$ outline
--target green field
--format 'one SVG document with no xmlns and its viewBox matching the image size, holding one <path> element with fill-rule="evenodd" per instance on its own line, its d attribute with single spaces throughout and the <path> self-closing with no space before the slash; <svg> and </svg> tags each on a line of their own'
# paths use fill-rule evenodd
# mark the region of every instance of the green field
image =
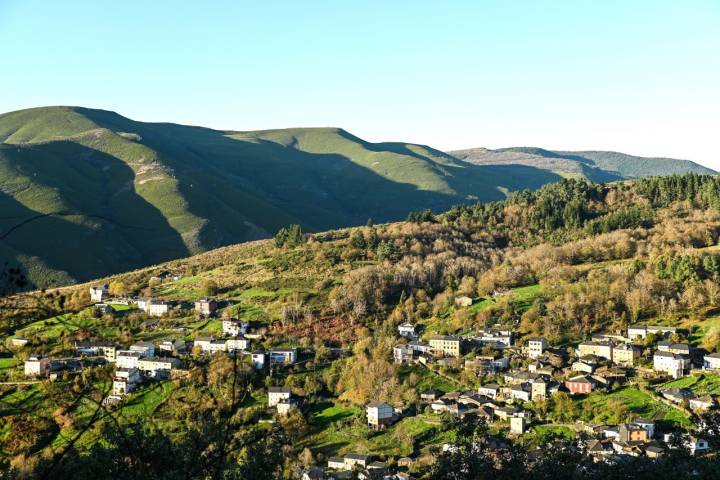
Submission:
<svg viewBox="0 0 720 480">
<path fill-rule="evenodd" d="M 586 402 L 592 405 L 595 411 L 599 413 L 593 421 L 604 422 L 606 417 L 611 415 L 606 409 L 608 401 L 613 400 L 621 402 L 633 413 L 641 417 L 656 420 L 663 420 L 685 426 L 691 425 L 687 414 L 666 405 L 654 398 L 652 394 L 640 390 L 634 387 L 625 387 L 607 394 L 602 392 L 595 392 L 591 394 L 586 398 L 579 401 L 581 405 Z"/>
<path fill-rule="evenodd" d="M 690 388 L 699 396 L 710 394 L 720 394 L 720 375 L 707 373 L 700 373 L 702 374 L 688 376 L 666 383 L 658 387 L 658 390 L 668 388 Z"/>
</svg>

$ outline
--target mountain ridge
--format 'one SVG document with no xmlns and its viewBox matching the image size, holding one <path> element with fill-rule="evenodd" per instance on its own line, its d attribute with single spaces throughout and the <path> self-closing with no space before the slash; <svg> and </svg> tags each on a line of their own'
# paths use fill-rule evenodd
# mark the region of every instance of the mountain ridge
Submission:
<svg viewBox="0 0 720 480">
<path fill-rule="evenodd" d="M 195 254 L 224 245 L 270 237 L 280 228 L 295 222 L 310 232 L 363 224 L 370 218 L 378 222 L 401 220 L 411 211 L 429 209 L 440 213 L 457 204 L 504 199 L 509 191 L 535 188 L 562 178 L 573 164 L 579 175 L 599 182 L 619 179 L 596 166 L 581 165 L 566 158 L 553 160 L 567 164 L 565 169 L 507 161 L 487 165 L 424 145 L 399 142 L 369 142 L 339 127 L 288 128 L 253 131 L 223 130 L 165 122 L 138 122 L 109 110 L 64 106 L 34 108 L 0 114 L 0 209 L 5 213 L 0 220 L 0 259 L 23 268 L 38 287 L 72 283 Z M 609 166 L 623 159 L 603 159 Z"/>
</svg>

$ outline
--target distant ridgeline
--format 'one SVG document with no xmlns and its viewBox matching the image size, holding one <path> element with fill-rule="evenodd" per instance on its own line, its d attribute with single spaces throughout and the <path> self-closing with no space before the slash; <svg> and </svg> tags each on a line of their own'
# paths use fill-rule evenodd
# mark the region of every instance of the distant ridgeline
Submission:
<svg viewBox="0 0 720 480">
<path fill-rule="evenodd" d="M 166 123 L 135 122 L 113 112 L 75 107 L 47 107 L 0 114 L 0 259 L 21 268 L 31 283 L 41 287 L 73 283 L 192 255 L 220 246 L 273 236 L 281 228 L 295 223 L 307 232 L 364 224 L 369 217 L 380 223 L 404 219 L 411 210 L 446 211 L 454 205 L 503 200 L 509 192 L 538 188 L 567 176 L 567 171 L 524 162 L 480 165 L 422 145 L 399 143 L 369 143 L 339 128 L 305 128 L 248 132 L 224 131 Z M 622 171 L 641 161 L 647 175 L 679 171 L 710 171 L 691 162 L 623 156 Z M 579 205 L 569 206 L 546 226 L 585 221 L 595 213 Z M 580 175 L 576 178 L 616 180 L 633 176 L 615 174 L 606 176 Z M 616 162 L 597 162 L 593 170 L 620 165 Z M 624 222 L 639 221 L 638 212 L 627 213 L 635 220 L 612 220 Z M 545 209 L 554 210 L 556 200 L 547 199 Z M 476 213 L 493 206 L 468 209 Z"/>
</svg>

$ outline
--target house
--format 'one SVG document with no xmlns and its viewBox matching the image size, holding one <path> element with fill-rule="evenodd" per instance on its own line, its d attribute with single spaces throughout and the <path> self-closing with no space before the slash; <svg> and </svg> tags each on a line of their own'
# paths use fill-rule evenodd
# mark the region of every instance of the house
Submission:
<svg viewBox="0 0 720 480">
<path fill-rule="evenodd" d="M 392 423 L 394 419 L 394 408 L 389 404 L 385 402 L 371 402 L 366 407 L 366 415 L 369 426 L 375 430 L 381 430 Z"/>
<path fill-rule="evenodd" d="M 460 405 L 456 400 L 449 398 L 442 397 L 432 402 L 430 405 L 431 408 L 434 413 L 438 413 L 448 412 L 454 415 L 459 416 L 461 412 L 461 409 L 466 407 Z"/>
<path fill-rule="evenodd" d="M 292 364 L 296 362 L 298 353 L 297 348 L 278 348 L 270 350 L 269 357 L 270 364 L 282 364 L 287 365 Z"/>
<path fill-rule="evenodd" d="M 548 343 L 546 339 L 542 337 L 535 337 L 529 339 L 527 345 L 527 353 L 530 358 L 535 359 L 541 356 L 548 346 Z"/>
<path fill-rule="evenodd" d="M 280 402 L 284 400 L 288 400 L 291 398 L 292 392 L 289 387 L 272 387 L 272 386 L 268 388 L 268 406 L 271 407 L 276 406 Z"/>
<path fill-rule="evenodd" d="M 710 446 L 707 440 L 693 436 L 689 436 L 687 437 L 683 437 L 682 442 L 685 447 L 689 450 L 691 455 L 708 452 L 710 450 Z M 666 433 L 663 435 L 663 439 L 666 444 L 673 444 L 673 436 L 676 434 L 670 433 Z"/>
<path fill-rule="evenodd" d="M 419 354 L 426 353 L 431 353 L 432 349 L 430 345 L 424 342 L 418 340 L 415 340 L 408 342 L 407 347 L 411 349 L 415 352 Z"/>
<path fill-rule="evenodd" d="M 235 319 L 231 319 L 227 320 L 223 320 L 222 325 L 224 335 L 235 336 L 244 335 L 246 332 L 249 325 L 245 322 Z"/>
<path fill-rule="evenodd" d="M 592 363 L 580 360 L 575 362 L 571 365 L 571 372 L 580 372 L 590 374 L 595 371 L 596 365 Z"/>
<path fill-rule="evenodd" d="M 407 345 L 398 345 L 393 348 L 393 356 L 395 363 L 400 364 L 404 364 L 413 362 L 417 356 L 417 352 L 411 348 Z"/>
<path fill-rule="evenodd" d="M 578 356 L 582 357 L 589 355 L 594 355 L 612 361 L 613 359 L 613 353 L 614 343 L 607 341 L 590 341 L 586 342 L 583 342 L 578 345 Z"/>
<path fill-rule="evenodd" d="M 510 433 L 513 434 L 521 435 L 525 433 L 527 425 L 527 420 L 522 417 L 510 417 Z"/>
<path fill-rule="evenodd" d="M 116 368 L 125 368 L 129 369 L 134 368 L 138 368 L 139 363 L 139 359 L 145 355 L 137 351 L 127 350 L 121 350 L 116 352 Z"/>
<path fill-rule="evenodd" d="M 707 440 L 691 436 L 686 440 L 685 445 L 689 450 L 691 455 L 701 454 L 710 451 L 710 446 Z"/>
<path fill-rule="evenodd" d="M 120 396 L 130 393 L 135 390 L 142 380 L 139 370 L 135 368 L 117 368 L 113 377 L 113 395 Z"/>
<path fill-rule="evenodd" d="M 571 394 L 579 394 L 590 393 L 597 385 L 597 381 L 592 377 L 588 375 L 580 375 L 571 378 L 565 381 L 565 386 Z"/>
<path fill-rule="evenodd" d="M 479 330 L 474 336 L 472 340 L 482 346 L 492 346 L 499 349 L 510 347 L 512 344 L 512 332 L 509 330 Z"/>
<path fill-rule="evenodd" d="M 641 353 L 639 348 L 631 344 L 626 343 L 613 348 L 612 355 L 612 361 L 617 364 L 622 366 L 631 367 L 634 365 L 636 359 L 640 357 Z"/>
<path fill-rule="evenodd" d="M 161 352 L 165 352 L 177 355 L 183 354 L 187 352 L 187 347 L 185 341 L 181 339 L 167 339 L 160 342 L 159 349 Z"/>
<path fill-rule="evenodd" d="M 23 347 L 29 343 L 29 339 L 22 337 L 15 337 L 11 339 L 11 345 L 17 347 Z"/>
<path fill-rule="evenodd" d="M 207 298 L 201 298 L 195 302 L 194 308 L 195 312 L 201 315 L 206 316 L 211 316 L 217 311 L 218 305 L 217 301 L 213 299 Z"/>
<path fill-rule="evenodd" d="M 328 459 L 328 463 L 327 465 L 329 469 L 338 470 L 344 470 L 345 468 L 345 462 L 343 458 L 341 457 L 329 457 Z"/>
<path fill-rule="evenodd" d="M 276 404 L 276 408 L 279 415 L 283 416 L 288 414 L 292 410 L 298 408 L 298 401 L 292 397 L 288 399 L 281 400 Z"/>
<path fill-rule="evenodd" d="M 138 369 L 146 376 L 151 378 L 162 379 L 169 378 L 172 370 L 180 367 L 181 363 L 178 359 L 171 357 L 143 357 L 138 359 Z"/>
<path fill-rule="evenodd" d="M 310 467 L 301 471 L 300 480 L 326 480 L 326 475 L 322 468 L 315 466 L 310 466 Z"/>
<path fill-rule="evenodd" d="M 677 333 L 676 327 L 654 326 L 648 326 L 632 325 L 628 327 L 628 338 L 632 340 L 640 339 L 644 339 L 649 334 L 660 335 L 673 334 Z"/>
<path fill-rule="evenodd" d="M 634 420 L 633 424 L 642 428 L 646 430 L 648 438 L 650 439 L 654 438 L 655 434 L 655 425 L 654 421 L 646 419 L 639 417 Z"/>
<path fill-rule="evenodd" d="M 691 366 L 691 362 L 689 357 L 669 352 L 656 351 L 653 356 L 653 370 L 666 373 L 674 378 L 679 378 L 687 374 Z"/>
<path fill-rule="evenodd" d="M 509 358 L 500 356 L 488 355 L 483 356 L 478 356 L 474 358 L 465 360 L 465 368 L 470 369 L 479 374 L 486 373 L 493 373 L 506 370 L 509 366 Z"/>
<path fill-rule="evenodd" d="M 683 404 L 691 398 L 695 396 L 692 390 L 684 388 L 668 388 L 660 392 L 661 396 L 674 403 L 679 404 Z"/>
<path fill-rule="evenodd" d="M 462 351 L 462 339 L 456 336 L 440 335 L 434 335 L 429 338 L 429 344 L 433 352 L 439 355 L 453 356 L 457 357 L 461 355 Z"/>
<path fill-rule="evenodd" d="M 151 342 L 145 342 L 141 341 L 134 344 L 129 347 L 129 350 L 132 351 L 141 353 L 144 356 L 150 357 L 155 355 L 155 345 Z"/>
<path fill-rule="evenodd" d="M 258 350 L 251 353 L 251 362 L 255 369 L 259 370 L 264 368 L 267 361 L 267 353 L 263 350 Z"/>
<path fill-rule="evenodd" d="M 50 374 L 51 366 L 51 360 L 46 356 L 36 354 L 29 357 L 24 364 L 24 370 L 25 376 L 32 377 L 48 376 Z"/>
<path fill-rule="evenodd" d="M 225 340 L 226 348 L 226 352 L 243 351 L 248 350 L 250 346 L 250 340 L 244 337 L 240 337 L 236 338 L 232 338 Z"/>
<path fill-rule="evenodd" d="M 408 338 L 413 338 L 417 336 L 416 324 L 409 323 L 405 323 L 398 326 L 399 335 Z"/>
<path fill-rule="evenodd" d="M 665 449 L 655 444 L 651 444 L 644 447 L 646 456 L 649 458 L 659 458 L 663 456 L 665 452 Z"/>
<path fill-rule="evenodd" d="M 109 297 L 109 287 L 108 283 L 103 285 L 90 287 L 90 297 L 91 301 L 96 303 L 98 302 L 102 302 Z"/>
<path fill-rule="evenodd" d="M 424 402 L 428 403 L 438 399 L 443 395 L 443 392 L 439 390 L 428 390 L 421 393 L 420 396 L 421 401 Z"/>
<path fill-rule="evenodd" d="M 618 428 L 619 436 L 619 440 L 623 442 L 647 442 L 650 438 L 647 430 L 639 425 L 631 424 L 621 424 Z"/>
<path fill-rule="evenodd" d="M 461 307 L 467 307 L 471 306 L 473 303 L 473 299 L 467 296 L 459 296 L 455 298 L 454 302 L 456 306 Z"/>
<path fill-rule="evenodd" d="M 511 387 L 509 392 L 512 399 L 523 401 L 530 401 L 532 392 L 531 387 L 529 383 L 525 383 L 521 384 L 516 384 Z"/>
<path fill-rule="evenodd" d="M 197 336 L 193 341 L 193 349 L 198 348 L 202 351 L 210 351 L 210 342 L 214 341 L 214 337 L 210 336 Z"/>
<path fill-rule="evenodd" d="M 344 456 L 344 462 L 346 470 L 352 470 L 356 466 L 362 468 L 366 468 L 372 459 L 370 455 L 359 454 L 355 453 L 349 453 Z"/>
<path fill-rule="evenodd" d="M 488 384 L 482 385 L 478 388 L 478 393 L 494 400 L 497 399 L 498 395 L 500 391 L 500 386 L 496 384 Z"/>
<path fill-rule="evenodd" d="M 706 411 L 714 407 L 716 403 L 715 398 L 711 395 L 704 395 L 706 396 L 692 398 L 689 400 L 688 405 L 691 410 L 698 412 Z"/>
<path fill-rule="evenodd" d="M 681 355 L 690 355 L 691 351 L 691 347 L 689 345 L 685 344 L 669 342 L 665 341 L 662 341 L 657 343 L 657 350 L 663 352 L 667 352 L 676 354 Z"/>
<path fill-rule="evenodd" d="M 716 352 L 704 356 L 703 368 L 706 370 L 713 370 L 720 371 L 720 352 Z"/>
<path fill-rule="evenodd" d="M 139 299 L 137 304 L 139 309 L 145 312 L 151 316 L 162 316 L 168 313 L 170 308 L 170 304 L 164 301 L 153 298 L 147 298 Z"/>
</svg>

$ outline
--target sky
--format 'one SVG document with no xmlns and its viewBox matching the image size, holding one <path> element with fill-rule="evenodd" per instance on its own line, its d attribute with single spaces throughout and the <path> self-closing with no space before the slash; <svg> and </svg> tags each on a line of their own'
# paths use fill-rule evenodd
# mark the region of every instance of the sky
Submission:
<svg viewBox="0 0 720 480">
<path fill-rule="evenodd" d="M 363 0 L 168 1 L 0 0 L 0 112 L 47 105 L 74 105 L 112 110 L 138 121 L 166 121 L 235 130 L 337 125 L 369 141 L 402 141 L 426 144 L 444 150 L 477 147 L 533 146 L 570 150 L 615 150 L 638 155 L 686 158 L 720 170 L 717 142 L 720 127 L 720 0 L 609 0 L 385 1 Z"/>
</svg>

